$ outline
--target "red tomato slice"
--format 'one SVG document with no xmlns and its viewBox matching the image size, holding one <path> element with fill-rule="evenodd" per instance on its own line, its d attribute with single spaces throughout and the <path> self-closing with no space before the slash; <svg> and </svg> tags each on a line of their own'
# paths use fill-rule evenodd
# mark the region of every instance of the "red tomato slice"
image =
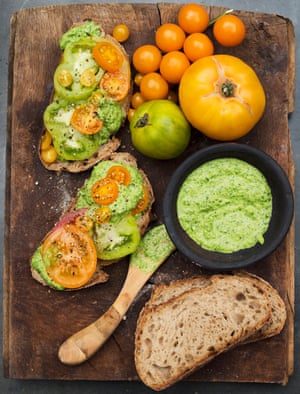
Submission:
<svg viewBox="0 0 300 394">
<path fill-rule="evenodd" d="M 126 186 L 129 185 L 131 178 L 130 172 L 125 168 L 123 166 L 115 165 L 116 166 L 112 166 L 108 171 L 106 175 L 107 178 L 110 178 L 114 180 L 118 183 Z"/>
<path fill-rule="evenodd" d="M 78 288 L 86 284 L 95 272 L 97 264 L 97 253 L 93 241 L 87 232 L 82 231 L 74 225 L 69 224 L 57 228 L 49 234 L 43 243 L 41 252 L 45 265 L 48 274 L 51 279 L 58 284 L 66 288 Z"/>
<path fill-rule="evenodd" d="M 102 78 L 100 82 L 100 88 L 104 89 L 111 98 L 116 101 L 119 101 L 125 98 L 128 94 L 130 85 L 129 82 L 128 77 L 123 72 L 119 71 L 116 71 L 112 72 L 106 72 Z"/>
<path fill-rule="evenodd" d="M 116 71 L 120 69 L 123 62 L 124 58 L 120 50 L 112 44 L 108 42 L 98 42 L 93 49 L 93 56 L 97 63 L 105 70 L 112 72 Z"/>
<path fill-rule="evenodd" d="M 91 195 L 93 199 L 97 204 L 102 205 L 108 205 L 112 203 L 117 199 L 119 190 L 118 191 L 118 186 L 116 182 L 112 179 L 108 178 L 103 178 L 99 180 L 92 186 L 91 191 Z"/>
</svg>

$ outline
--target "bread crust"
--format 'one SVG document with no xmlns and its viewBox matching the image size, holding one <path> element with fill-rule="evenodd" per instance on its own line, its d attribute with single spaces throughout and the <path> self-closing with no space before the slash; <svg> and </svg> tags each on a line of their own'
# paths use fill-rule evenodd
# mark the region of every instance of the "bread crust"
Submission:
<svg viewBox="0 0 300 394">
<path fill-rule="evenodd" d="M 141 236 L 145 233 L 148 226 L 152 219 L 152 206 L 155 200 L 155 198 L 152 186 L 147 176 L 143 170 L 138 167 L 137 161 L 135 157 L 130 154 L 126 152 L 114 152 L 106 159 L 108 160 L 121 162 L 125 164 L 128 164 L 138 169 L 143 179 L 145 185 L 148 192 L 149 198 L 149 202 L 147 210 L 140 216 L 137 222 Z M 87 284 L 81 287 L 74 289 L 64 289 L 64 291 L 68 291 L 79 290 L 96 285 L 97 284 L 104 283 L 109 280 L 109 275 L 103 269 L 103 267 L 119 262 L 122 259 L 108 260 L 102 260 L 98 259 L 96 272 L 94 274 Z M 31 269 L 32 277 L 36 280 L 42 284 L 46 286 L 51 287 L 48 283 L 45 282 L 38 272 L 33 269 L 31 264 Z M 63 219 L 65 215 L 75 210 L 76 202 L 76 196 L 72 201 L 69 207 L 63 213 L 58 221 L 59 222 Z M 46 235 L 44 239 L 48 236 Z"/>
<path fill-rule="evenodd" d="M 187 279 L 184 291 L 165 297 L 162 294 L 169 286 L 154 291 L 150 299 L 141 312 L 138 319 L 135 337 L 135 363 L 138 374 L 143 382 L 154 390 L 159 391 L 167 388 L 190 374 L 200 367 L 206 364 L 219 354 L 243 342 L 264 326 L 271 316 L 271 308 L 268 296 L 257 283 L 257 281 L 245 276 L 215 274 L 209 277 L 194 279 Z M 216 322 L 211 323 L 206 319 L 196 318 L 195 315 L 204 316 L 205 314 L 213 316 Z M 212 336 L 214 332 L 218 332 L 208 348 L 207 336 Z M 246 318 L 238 324 L 239 314 L 245 314 Z M 238 293 L 242 294 L 232 301 L 234 290 Z M 172 346 L 169 338 L 180 338 Z M 195 321 L 188 332 L 186 328 L 190 321 Z M 221 332 L 225 342 L 219 343 Z M 235 318 L 229 315 L 229 310 L 236 314 Z M 253 295 L 256 299 L 252 305 L 250 300 Z M 188 285 L 194 282 L 195 286 L 188 289 Z M 205 348 L 202 353 L 193 350 Z M 204 286 L 197 288 L 196 281 Z M 253 312 L 256 308 L 260 311 L 257 315 Z M 179 321 L 178 315 L 182 316 L 182 320 Z M 241 305 L 237 300 L 240 296 Z M 177 366 L 176 357 L 179 353 Z M 227 322 L 222 321 L 222 315 Z M 173 333 L 171 327 L 176 327 Z M 242 305 L 249 301 L 249 305 Z M 181 347 L 185 347 L 181 353 Z M 165 301 L 160 303 L 161 298 Z M 238 303 L 239 307 L 233 306 Z"/>
<path fill-rule="evenodd" d="M 89 158 L 84 160 L 68 161 L 62 161 L 58 159 L 54 163 L 49 163 L 45 162 L 42 158 L 41 151 L 41 145 L 43 137 L 47 130 L 44 129 L 40 138 L 39 143 L 39 158 L 42 164 L 47 170 L 54 171 L 59 173 L 63 171 L 74 173 L 77 173 L 85 171 L 89 169 L 102 160 L 106 160 L 109 156 L 119 148 L 121 141 L 113 135 L 107 142 L 99 147 L 96 153 Z M 119 48 L 123 55 L 125 60 L 128 65 L 129 78 L 130 82 L 130 86 L 128 94 L 123 100 L 119 102 L 125 114 L 127 114 L 129 109 L 133 89 L 130 72 L 130 61 L 129 56 L 126 51 L 124 47 L 112 36 L 108 34 L 104 34 L 104 38 L 112 43 Z M 81 22 L 75 23 L 69 29 L 78 26 L 84 23 L 85 21 Z M 101 27 L 101 22 L 93 21 Z M 125 115 L 121 128 L 124 124 L 126 119 Z M 50 103 L 52 100 L 54 95 L 53 94 Z M 105 32 L 102 30 L 103 34 Z"/>
</svg>

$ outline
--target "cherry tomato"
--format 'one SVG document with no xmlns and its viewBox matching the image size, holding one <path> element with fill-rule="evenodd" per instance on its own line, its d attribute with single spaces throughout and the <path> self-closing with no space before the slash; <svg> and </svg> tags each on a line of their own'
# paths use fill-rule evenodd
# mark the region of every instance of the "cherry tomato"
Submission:
<svg viewBox="0 0 300 394">
<path fill-rule="evenodd" d="M 147 188 L 144 185 L 143 190 L 143 196 L 140 200 L 137 205 L 131 212 L 132 215 L 136 215 L 140 213 L 141 213 L 147 209 L 149 202 L 149 196 Z"/>
<path fill-rule="evenodd" d="M 147 44 L 137 48 L 133 54 L 132 61 L 134 67 L 139 73 L 144 74 L 157 71 L 159 67 L 161 61 L 162 55 L 159 49 L 155 45 Z"/>
<path fill-rule="evenodd" d="M 209 22 L 209 17 L 208 13 L 205 8 L 198 4 L 194 3 L 183 5 L 179 11 L 178 16 L 178 25 L 187 33 L 191 34 L 189 33 L 203 32 L 207 29 Z"/>
<path fill-rule="evenodd" d="M 55 162 L 57 158 L 57 153 L 54 147 L 55 146 L 50 145 L 49 148 L 41 150 L 41 157 L 44 162 L 49 164 Z"/>
<path fill-rule="evenodd" d="M 119 71 L 115 71 L 113 72 L 106 72 L 102 78 L 100 82 L 100 88 L 104 89 L 108 94 L 110 97 L 116 101 L 119 101 L 125 98 L 128 94 L 130 86 L 130 83 L 128 77 L 123 72 Z"/>
<path fill-rule="evenodd" d="M 41 150 L 45 150 L 49 148 L 51 146 L 52 142 L 52 137 L 48 130 L 46 130 L 42 137 L 41 141 L 41 145 L 40 146 Z"/>
<path fill-rule="evenodd" d="M 125 167 L 117 165 L 113 165 L 108 171 L 106 175 L 106 177 L 112 179 L 118 183 L 119 184 L 121 184 L 125 186 L 128 186 L 131 180 L 131 176 L 130 173 Z"/>
<path fill-rule="evenodd" d="M 89 216 L 85 215 L 80 215 L 75 218 L 75 226 L 82 231 L 89 232 L 93 227 L 93 221 Z"/>
<path fill-rule="evenodd" d="M 103 41 L 97 43 L 93 49 L 93 56 L 97 63 L 105 70 L 112 72 L 116 71 L 120 69 L 123 63 L 124 58 L 121 52 L 116 46 L 109 42 Z"/>
<path fill-rule="evenodd" d="M 193 62 L 205 56 L 209 56 L 213 54 L 214 52 L 214 46 L 212 41 L 206 34 L 202 33 L 192 33 L 185 40 L 183 48 L 184 52 L 190 61 Z"/>
<path fill-rule="evenodd" d="M 94 219 L 97 224 L 102 224 L 108 222 L 111 216 L 111 211 L 109 207 L 105 206 L 97 209 L 94 214 Z"/>
<path fill-rule="evenodd" d="M 230 47 L 239 45 L 244 40 L 246 33 L 246 29 L 244 24 L 241 19 L 234 15 L 228 14 L 229 15 L 224 15 L 217 19 L 213 26 L 213 34 L 218 43 L 226 47 Z"/>
<path fill-rule="evenodd" d="M 129 122 L 130 122 L 133 117 L 135 112 L 135 108 L 129 108 L 127 115 L 127 118 Z"/>
<path fill-rule="evenodd" d="M 179 82 L 185 70 L 189 67 L 190 63 L 187 57 L 183 52 L 179 51 L 171 51 L 164 55 L 160 67 L 160 72 L 163 77 L 167 82 L 175 84 Z"/>
<path fill-rule="evenodd" d="M 103 123 L 101 119 L 97 116 L 97 112 L 98 106 L 94 104 L 83 104 L 78 106 L 77 106 L 71 117 L 71 124 L 75 129 L 84 134 L 92 135 L 98 132 L 102 127 Z"/>
<path fill-rule="evenodd" d="M 96 79 L 95 72 L 91 69 L 85 69 L 80 76 L 80 82 L 82 86 L 90 87 L 94 85 L 96 81 Z"/>
<path fill-rule="evenodd" d="M 138 72 L 138 74 L 137 72 L 134 78 L 134 83 L 138 86 L 140 86 L 140 83 L 144 75 Z"/>
<path fill-rule="evenodd" d="M 155 36 L 155 40 L 156 44 L 162 51 L 166 52 L 180 50 L 183 46 L 185 38 L 185 33 L 181 27 L 176 24 L 172 23 L 166 23 L 161 25 L 157 30 Z"/>
<path fill-rule="evenodd" d="M 56 283 L 66 288 L 77 288 L 86 284 L 95 272 L 97 264 L 97 255 L 95 246 L 91 238 L 87 232 L 81 230 L 74 225 L 70 225 L 61 226 L 57 228 L 48 235 L 42 245 L 41 254 L 45 264 L 48 275 Z"/>
<path fill-rule="evenodd" d="M 137 108 L 142 104 L 145 102 L 145 98 L 143 96 L 140 92 L 135 92 L 137 93 L 134 93 L 132 97 L 131 102 L 132 107 L 136 109 Z"/>
<path fill-rule="evenodd" d="M 128 26 L 125 24 L 117 24 L 113 29 L 112 36 L 119 42 L 124 42 L 129 38 L 130 32 Z"/>
<path fill-rule="evenodd" d="M 146 101 L 149 100 L 162 99 L 167 97 L 169 88 L 168 84 L 164 78 L 158 73 L 152 73 L 146 74 L 143 78 L 140 85 L 140 91 Z"/>
<path fill-rule="evenodd" d="M 117 182 L 110 178 L 103 178 L 99 180 L 92 186 L 91 191 L 91 195 L 96 204 L 103 205 L 108 205 L 112 203 L 117 199 L 119 191 L 118 188 Z"/>
</svg>

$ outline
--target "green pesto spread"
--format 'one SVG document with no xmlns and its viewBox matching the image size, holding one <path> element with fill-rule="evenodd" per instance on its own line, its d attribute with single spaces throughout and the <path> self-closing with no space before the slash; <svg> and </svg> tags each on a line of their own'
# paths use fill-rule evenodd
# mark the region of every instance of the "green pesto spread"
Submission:
<svg viewBox="0 0 300 394">
<path fill-rule="evenodd" d="M 182 227 L 190 237 L 204 249 L 224 253 L 229 253 L 252 247 L 264 243 L 264 235 L 268 228 L 272 213 L 272 196 L 270 188 L 263 174 L 255 167 L 244 161 L 234 158 L 219 158 L 203 164 L 193 171 L 185 180 L 179 192 L 177 203 L 178 218 Z"/>
<path fill-rule="evenodd" d="M 143 187 L 143 179 L 137 168 L 117 161 L 104 161 L 99 163 L 94 167 L 90 177 L 82 188 L 78 191 L 76 209 L 84 208 L 88 208 L 92 215 L 94 211 L 99 208 L 99 205 L 95 203 L 91 195 L 91 189 L 95 182 L 106 176 L 108 170 L 115 165 L 120 165 L 124 167 L 129 171 L 131 179 L 130 183 L 126 186 L 121 184 L 119 186 L 119 190 L 117 199 L 109 205 L 111 212 L 110 222 L 118 222 L 123 217 L 131 212 L 136 206 L 144 194 Z"/>
<path fill-rule="evenodd" d="M 160 225 L 153 228 L 147 232 L 141 240 L 138 247 L 135 252 L 131 255 L 130 260 L 130 265 L 138 267 L 142 272 L 147 273 L 154 272 L 163 261 L 175 250 L 175 246 L 170 239 L 168 234 L 164 225 Z"/>
<path fill-rule="evenodd" d="M 100 36 L 104 33 L 101 32 L 101 27 L 93 22 L 94 21 L 87 21 L 83 24 L 81 24 L 70 29 L 65 33 L 62 36 L 59 41 L 59 45 L 62 50 L 64 50 L 68 44 L 75 42 L 83 38 L 88 38 L 93 37 Z"/>
</svg>

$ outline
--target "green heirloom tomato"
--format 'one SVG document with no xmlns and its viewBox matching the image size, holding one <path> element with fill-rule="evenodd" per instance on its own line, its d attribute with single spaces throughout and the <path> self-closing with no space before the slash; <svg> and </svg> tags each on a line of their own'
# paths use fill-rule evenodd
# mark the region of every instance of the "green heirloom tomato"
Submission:
<svg viewBox="0 0 300 394">
<path fill-rule="evenodd" d="M 146 156 L 157 159 L 171 159 L 180 155 L 187 147 L 189 143 L 191 135 L 191 129 L 190 125 L 183 114 L 180 108 L 174 103 L 168 100 L 152 100 L 144 103 L 136 109 L 133 117 L 130 122 L 130 130 L 132 143 L 136 149 Z"/>
</svg>

